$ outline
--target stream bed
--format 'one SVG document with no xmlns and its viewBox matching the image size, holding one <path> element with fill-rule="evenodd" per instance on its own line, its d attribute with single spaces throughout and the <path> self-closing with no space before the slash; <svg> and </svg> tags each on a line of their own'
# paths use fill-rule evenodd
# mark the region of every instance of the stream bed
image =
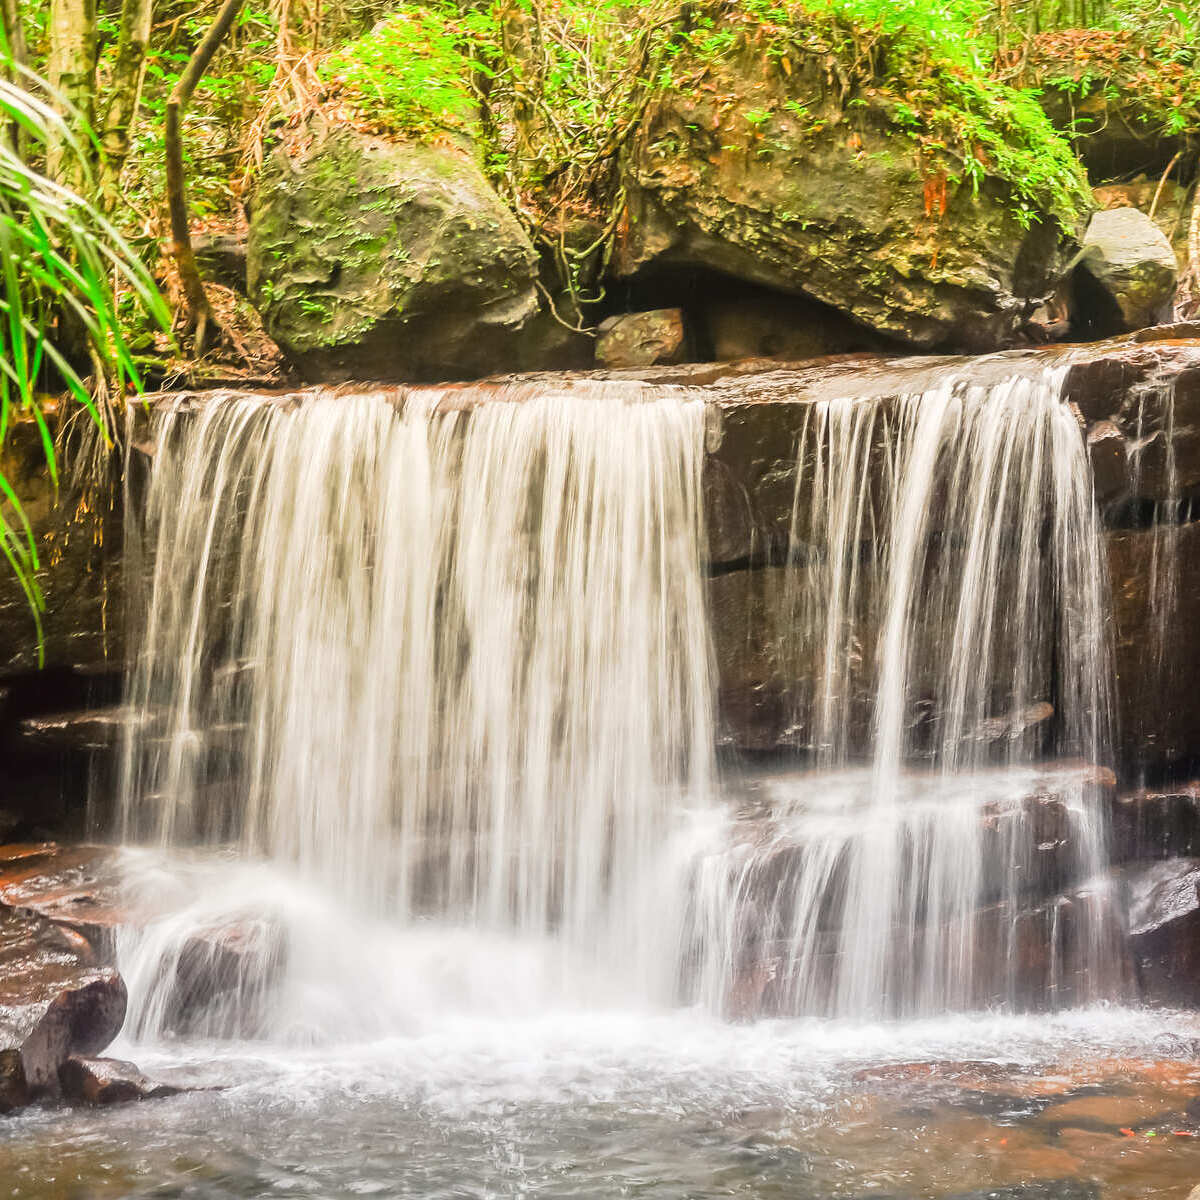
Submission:
<svg viewBox="0 0 1200 1200">
<path fill-rule="evenodd" d="M 1001 1197 L 1005 1200 L 1184 1199 L 1200 1178 L 1200 1119 L 1189 1114 L 1200 1091 L 1197 1016 L 1113 1007 L 1048 1016 L 946 1017 L 894 1024 L 858 1024 L 810 1019 L 729 1024 L 692 1012 L 545 1012 L 532 1019 L 449 1016 L 424 1021 L 409 1034 L 356 1044 L 294 1045 L 197 1042 L 153 1046 L 118 1043 L 108 1053 L 132 1057 L 157 1078 L 217 1088 L 105 1110 L 33 1110 L 0 1125 L 0 1195 L 45 1200 L 123 1197 L 633 1197 L 674 1200 L 726 1197 Z"/>
</svg>

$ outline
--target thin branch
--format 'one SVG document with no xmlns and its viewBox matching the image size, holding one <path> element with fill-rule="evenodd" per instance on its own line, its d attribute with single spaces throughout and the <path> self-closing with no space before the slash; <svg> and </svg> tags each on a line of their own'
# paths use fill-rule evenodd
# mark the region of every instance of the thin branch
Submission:
<svg viewBox="0 0 1200 1200">
<path fill-rule="evenodd" d="M 194 352 L 199 357 L 206 350 L 210 328 L 217 326 L 203 286 L 192 244 L 186 194 L 181 132 L 182 120 L 197 86 L 238 16 L 244 0 L 226 0 L 215 20 L 193 54 L 171 93 L 166 106 L 165 132 L 167 199 L 171 236 L 171 253 L 177 267 L 184 296 L 187 321 L 194 334 Z"/>
</svg>

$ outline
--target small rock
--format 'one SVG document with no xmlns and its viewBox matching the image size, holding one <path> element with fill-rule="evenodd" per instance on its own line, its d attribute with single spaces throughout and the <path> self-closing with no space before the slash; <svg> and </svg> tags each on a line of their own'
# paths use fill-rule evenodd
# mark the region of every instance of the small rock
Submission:
<svg viewBox="0 0 1200 1200">
<path fill-rule="evenodd" d="M 1168 315 L 1174 295 L 1178 270 L 1175 254 L 1166 237 L 1144 213 L 1132 208 L 1118 208 L 1094 214 L 1083 239 L 1079 267 L 1115 302 L 1126 330 L 1137 330 L 1157 323 Z"/>
<path fill-rule="evenodd" d="M 596 349 L 597 364 L 610 369 L 638 367 L 678 361 L 684 343 L 684 328 L 682 310 L 673 308 L 610 317 L 600 325 Z"/>
<path fill-rule="evenodd" d="M 183 1089 L 167 1084 L 156 1082 L 144 1075 L 134 1063 L 115 1059 L 71 1056 L 58 1069 L 63 1098 L 73 1102 L 92 1105 L 107 1105 L 151 1098 L 159 1098 L 179 1094 Z"/>
</svg>

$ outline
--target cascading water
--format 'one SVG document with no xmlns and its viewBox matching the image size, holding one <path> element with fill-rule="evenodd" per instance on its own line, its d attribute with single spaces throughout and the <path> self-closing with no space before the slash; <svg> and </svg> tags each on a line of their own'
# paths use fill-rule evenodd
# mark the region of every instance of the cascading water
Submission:
<svg viewBox="0 0 1200 1200">
<path fill-rule="evenodd" d="M 1031 906 L 1028 896 L 1089 877 L 1104 863 L 1103 826 L 1094 797 L 1097 765 L 1107 750 L 1108 676 L 1103 562 L 1090 473 L 1076 420 L 1061 398 L 1061 369 L 983 387 L 952 373 L 925 393 L 884 400 L 865 396 L 812 403 L 800 439 L 792 532 L 791 654 L 800 685 L 795 725 L 814 763 L 813 771 L 760 784 L 731 856 L 710 861 L 701 873 L 701 923 L 710 942 L 723 944 L 707 984 L 713 999 L 736 977 L 733 1008 L 871 1016 L 1008 1004 L 1079 1003 L 1113 988 L 1110 933 L 1101 896 L 1077 897 L 1069 911 Z M 1038 940 L 1051 956 L 1039 978 L 1017 968 Z M 1032 766 L 1043 758 L 1077 760 L 1081 770 Z"/>
<path fill-rule="evenodd" d="M 311 894 L 299 906 L 311 926 L 313 890 L 352 914 L 320 939 L 336 943 L 371 921 L 418 934 L 429 925 L 553 945 L 547 987 L 564 992 L 597 985 L 651 1000 L 675 995 L 687 874 L 672 866 L 675 840 L 687 837 L 687 814 L 708 806 L 712 727 L 699 494 L 704 407 L 681 392 L 596 384 L 560 392 L 511 386 L 474 405 L 469 391 L 315 395 L 295 404 L 246 397 L 160 413 L 145 518 L 153 559 L 132 688 L 139 720 L 126 747 L 123 813 L 127 837 L 179 847 L 221 843 L 288 868 Z M 209 900 L 164 934 L 162 921 L 126 947 L 136 1015 L 148 1033 L 163 1020 L 162 961 L 218 915 Z M 262 908 L 261 889 L 224 902 Z M 290 921 L 291 955 L 303 956 L 302 932 Z M 344 963 L 326 953 L 325 973 L 341 975 Z M 294 893 L 278 907 L 296 913 Z"/>
<path fill-rule="evenodd" d="M 462 999 L 494 1009 L 498 975 L 513 1005 L 700 1002 L 712 1012 L 874 1016 L 1085 1001 L 1109 987 L 1103 897 L 1042 902 L 1095 872 L 1104 850 L 1093 785 L 1106 745 L 1107 668 L 1099 536 L 1086 455 L 1057 370 L 983 387 L 951 371 L 927 391 L 894 399 L 851 397 L 810 403 L 798 446 L 787 642 L 798 689 L 794 726 L 810 760 L 801 771 L 759 777 L 742 805 L 723 803 L 713 777 L 714 720 L 703 568 L 704 403 L 686 389 L 590 382 L 272 398 L 235 396 L 158 413 L 144 519 L 144 595 L 122 790 L 125 837 L 173 848 L 232 847 L 241 863 L 213 880 L 199 861 L 147 876 L 155 919 L 122 937 L 136 1030 L 247 1028 L 241 991 L 207 1023 L 181 1019 L 177 994 L 207 930 L 251 921 L 237 936 L 267 963 L 275 992 L 259 1031 L 320 1036 L 384 1032 Z M 1017 972 L 1033 945 L 1047 949 L 1045 970 Z"/>
</svg>

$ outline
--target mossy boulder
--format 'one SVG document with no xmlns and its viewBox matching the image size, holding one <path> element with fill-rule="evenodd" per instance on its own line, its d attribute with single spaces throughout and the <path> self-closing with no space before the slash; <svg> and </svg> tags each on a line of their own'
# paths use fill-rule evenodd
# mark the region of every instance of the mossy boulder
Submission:
<svg viewBox="0 0 1200 1200">
<path fill-rule="evenodd" d="M 517 364 L 515 335 L 537 313 L 536 256 L 527 235 L 487 182 L 468 147 L 398 142 L 348 129 L 311 128 L 308 140 L 277 152 L 259 180 L 250 226 L 248 252 L 248 288 L 267 330 L 305 377 L 317 381 L 364 379 L 436 380 L 472 377 Z"/>
<path fill-rule="evenodd" d="M 861 94 L 852 105 L 831 86 L 824 66 L 814 57 L 784 73 L 768 56 L 744 54 L 713 63 L 654 101 L 626 157 L 624 179 L 628 202 L 615 258 L 616 271 L 632 276 L 681 267 L 706 267 L 743 280 L 816 299 L 889 338 L 919 348 L 989 349 L 1007 344 L 1035 306 L 1033 301 L 1051 291 L 1062 267 L 1070 220 L 1046 213 L 1021 221 L 1010 183 L 991 176 L 955 183 L 951 172 L 895 126 L 895 111 Z"/>
<path fill-rule="evenodd" d="M 1166 236 L 1147 215 L 1134 208 L 1124 207 L 1095 213 L 1083 239 L 1079 270 L 1087 272 L 1096 287 L 1105 293 L 1119 314 L 1114 332 L 1135 330 L 1169 320 L 1177 281 L 1178 265 L 1174 251 Z"/>
</svg>

